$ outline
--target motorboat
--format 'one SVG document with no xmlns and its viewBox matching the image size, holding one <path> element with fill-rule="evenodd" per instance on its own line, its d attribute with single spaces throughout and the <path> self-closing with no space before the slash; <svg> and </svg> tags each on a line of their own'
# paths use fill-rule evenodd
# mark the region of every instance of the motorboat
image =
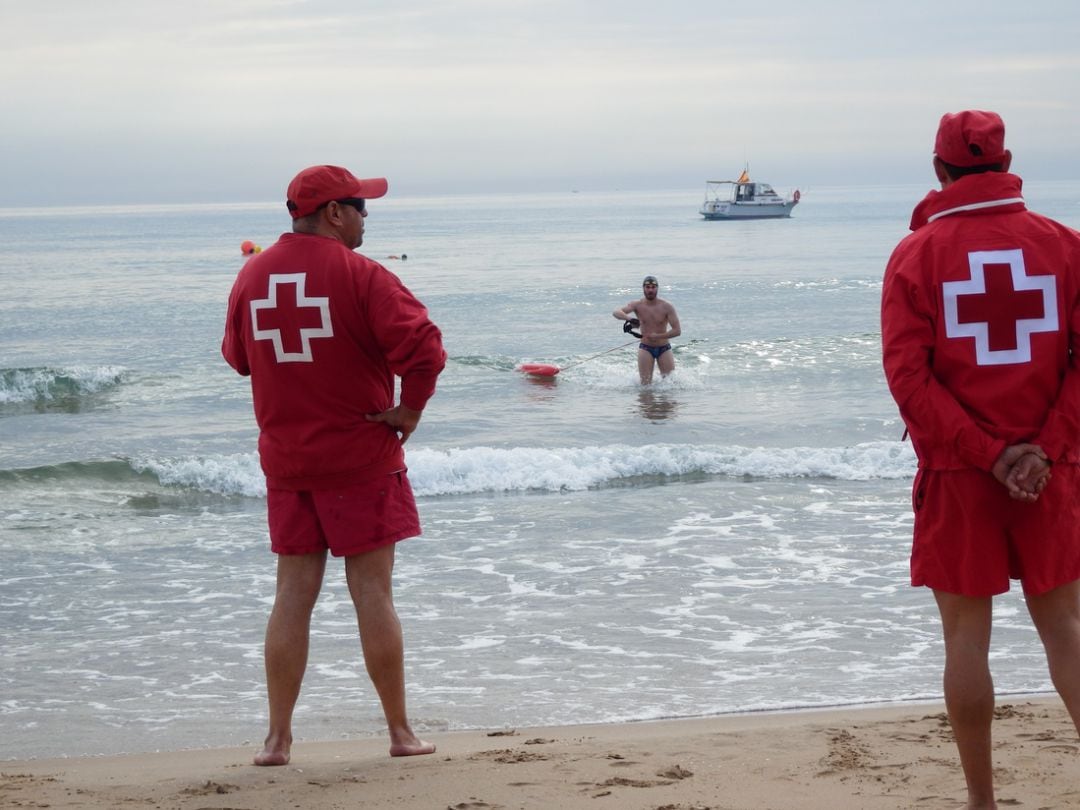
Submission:
<svg viewBox="0 0 1080 810">
<path fill-rule="evenodd" d="M 801 196 L 797 188 L 787 200 L 779 194 L 769 184 L 750 181 L 748 169 L 744 169 L 736 181 L 710 180 L 706 182 L 705 200 L 699 212 L 707 220 L 727 220 L 781 218 L 788 218 Z"/>
</svg>

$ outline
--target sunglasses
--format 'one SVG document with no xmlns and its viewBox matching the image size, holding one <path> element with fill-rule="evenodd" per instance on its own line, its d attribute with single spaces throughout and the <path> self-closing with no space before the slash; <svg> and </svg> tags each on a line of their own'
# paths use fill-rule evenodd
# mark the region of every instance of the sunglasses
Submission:
<svg viewBox="0 0 1080 810">
<path fill-rule="evenodd" d="M 360 214 L 364 214 L 366 211 L 366 206 L 365 199 L 361 198 L 344 198 L 332 200 L 340 205 L 347 205 L 356 209 Z M 330 201 L 329 201 L 319 206 L 316 210 L 320 210 L 326 207 Z"/>
<path fill-rule="evenodd" d="M 336 200 L 337 203 L 350 206 L 356 209 L 361 214 L 365 213 L 366 207 L 365 199 L 361 198 L 345 198 Z"/>
</svg>

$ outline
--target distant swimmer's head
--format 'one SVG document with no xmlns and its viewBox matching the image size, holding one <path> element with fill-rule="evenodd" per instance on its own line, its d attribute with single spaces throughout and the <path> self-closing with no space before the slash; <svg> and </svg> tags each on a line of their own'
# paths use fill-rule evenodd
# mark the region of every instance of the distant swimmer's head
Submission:
<svg viewBox="0 0 1080 810">
<path fill-rule="evenodd" d="M 643 281 L 643 289 L 646 298 L 650 300 L 656 297 L 658 293 L 658 282 L 656 277 L 652 275 L 647 275 Z"/>
</svg>

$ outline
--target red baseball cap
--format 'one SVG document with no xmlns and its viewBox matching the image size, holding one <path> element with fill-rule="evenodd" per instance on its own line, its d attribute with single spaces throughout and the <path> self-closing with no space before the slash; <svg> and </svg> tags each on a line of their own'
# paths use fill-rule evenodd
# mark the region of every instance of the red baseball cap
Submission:
<svg viewBox="0 0 1080 810">
<path fill-rule="evenodd" d="M 346 169 L 328 164 L 306 168 L 294 177 L 287 189 L 287 207 L 293 219 L 304 217 L 313 213 L 321 206 L 331 201 L 354 198 L 371 199 L 382 197 L 388 192 L 388 181 L 384 178 L 359 179 Z"/>
<path fill-rule="evenodd" d="M 956 113 L 947 113 L 940 120 L 933 153 L 943 161 L 955 166 L 966 167 L 997 163 L 1005 160 L 1005 148 L 1004 144 L 1005 130 L 1001 117 L 993 112 L 974 110 L 969 110 Z"/>
</svg>

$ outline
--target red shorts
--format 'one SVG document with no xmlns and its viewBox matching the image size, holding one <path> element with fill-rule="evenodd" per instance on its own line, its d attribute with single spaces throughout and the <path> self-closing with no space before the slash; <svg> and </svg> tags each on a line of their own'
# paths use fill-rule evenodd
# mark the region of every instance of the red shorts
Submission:
<svg viewBox="0 0 1080 810">
<path fill-rule="evenodd" d="M 1009 591 L 1010 579 L 1020 579 L 1026 594 L 1039 595 L 1080 578 L 1080 467 L 1068 464 L 1054 465 L 1051 479 L 1035 504 L 1010 499 L 1007 490 L 988 473 L 977 470 L 919 470 L 912 489 L 915 518 L 911 570 L 911 584 L 971 597 L 985 597 Z"/>
<path fill-rule="evenodd" d="M 414 497 L 405 472 L 398 472 L 361 484 L 332 490 L 302 491 L 268 489 L 267 495 L 271 550 L 277 554 L 292 555 L 315 553 L 329 549 L 332 555 L 339 557 L 361 554 L 421 533 Z"/>
</svg>

